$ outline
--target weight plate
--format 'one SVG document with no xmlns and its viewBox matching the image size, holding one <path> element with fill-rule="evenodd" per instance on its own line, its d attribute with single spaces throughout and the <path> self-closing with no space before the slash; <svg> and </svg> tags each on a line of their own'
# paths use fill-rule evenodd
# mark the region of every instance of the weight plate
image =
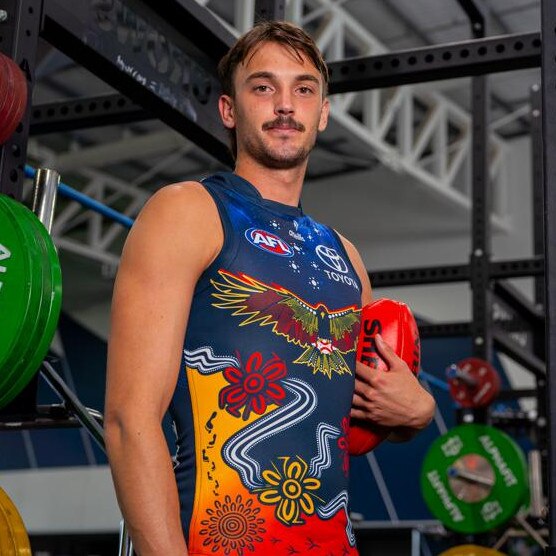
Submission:
<svg viewBox="0 0 556 556">
<path fill-rule="evenodd" d="M 27 83 L 25 75 L 19 67 L 11 58 L 6 58 L 6 71 L 4 75 L 8 80 L 8 100 L 5 111 L 0 114 L 2 124 L 0 128 L 0 144 L 6 141 L 12 135 L 24 114 L 27 103 Z"/>
<path fill-rule="evenodd" d="M 0 488 L 0 554 L 3 556 L 31 556 L 31 549 L 29 539 L 22 519 L 16 507 L 5 491 Z"/>
<path fill-rule="evenodd" d="M 42 244 L 45 263 L 44 270 L 42 305 L 39 314 L 38 323 L 38 333 L 33 344 L 35 348 L 30 359 L 28 370 L 31 377 L 35 374 L 48 350 L 54 336 L 57 326 L 61 307 L 62 293 L 62 280 L 61 269 L 56 249 L 49 233 L 38 219 L 31 211 L 27 211 L 27 216 L 32 222 L 35 227 L 38 237 Z"/>
<path fill-rule="evenodd" d="M 24 233 L 27 240 L 25 247 L 27 252 L 33 260 L 29 277 L 32 283 L 32 291 L 28 306 L 27 318 L 12 352 L 2 368 L 3 378 L 0 387 L 0 408 L 10 401 L 15 396 L 7 394 L 13 391 L 14 385 L 21 382 L 26 360 L 33 351 L 35 343 L 35 335 L 39 322 L 38 318 L 43 296 L 43 266 L 42 259 L 43 255 L 39 247 L 35 230 L 27 220 L 24 213 L 20 215 L 20 210 L 27 210 L 21 205 L 12 201 L 11 208 Z M 25 251 L 20 251 L 20 255 L 24 257 Z M 26 383 L 30 380 L 30 377 L 25 377 Z"/>
<path fill-rule="evenodd" d="M 490 426 L 474 424 L 459 425 L 434 441 L 426 455 L 421 469 L 421 488 L 424 499 L 431 512 L 447 527 L 461 533 L 480 533 L 496 528 L 515 515 L 526 500 L 528 490 L 526 462 L 521 449 L 508 435 Z"/>
<path fill-rule="evenodd" d="M 16 102 L 13 113 L 13 120 L 10 124 L 14 132 L 23 118 L 27 107 L 28 93 L 28 88 L 26 76 L 19 66 L 14 62 L 12 69 L 15 79 L 15 89 Z"/>
<path fill-rule="evenodd" d="M 2 125 L 0 128 L 0 144 L 4 143 L 11 135 L 14 129 L 13 124 L 14 115 L 17 111 L 18 100 L 16 91 L 17 87 L 16 83 L 18 78 L 18 76 L 13 67 L 14 63 L 12 59 L 8 58 L 6 68 L 7 70 L 5 75 L 8 81 L 7 100 L 3 111 L 0 115 Z"/>
<path fill-rule="evenodd" d="M 38 301 L 31 311 L 27 327 L 23 336 L 25 344 L 14 352 L 11 365 L 12 371 L 9 383 L 0 388 L 0 408 L 14 399 L 19 392 L 28 384 L 37 370 L 29 367 L 31 358 L 36 350 L 36 346 L 40 336 L 44 322 L 44 312 L 47 308 L 47 300 L 50 296 L 47 285 L 44 280 L 49 279 L 50 271 L 47 265 L 43 243 L 36 226 L 36 217 L 25 207 L 19 203 L 11 206 L 16 218 L 25 230 L 27 235 L 32 241 L 32 246 L 37 249 L 34 257 L 37 267 L 32 275 L 39 288 L 39 296 Z"/>
<path fill-rule="evenodd" d="M 496 550 L 476 545 L 472 545 L 462 545 L 451 548 L 448 550 L 441 553 L 440 556 L 505 556 L 504 554 Z"/>
<path fill-rule="evenodd" d="M 0 390 L 11 372 L 15 363 L 14 358 L 28 341 L 29 337 L 25 335 L 27 325 L 34 322 L 35 317 L 33 313 L 42 289 L 39 280 L 33 272 L 39 252 L 33 237 L 22 223 L 22 220 L 17 218 L 13 210 L 19 203 L 5 196 L 0 195 L 0 281 L 2 285 L 0 289 L 0 314 L 9 316 L 2 324 L 0 339 Z"/>
<path fill-rule="evenodd" d="M 6 103 L 9 99 L 8 96 L 9 82 L 8 67 L 7 58 L 4 54 L 0 53 L 0 114 L 2 114 Z"/>
<path fill-rule="evenodd" d="M 500 390 L 501 383 L 499 375 L 495 368 L 488 362 L 479 358 L 470 357 L 465 359 L 450 367 L 447 371 L 448 381 L 450 389 L 450 394 L 456 403 L 465 408 L 487 407 L 497 396 Z"/>
<path fill-rule="evenodd" d="M 0 116 L 5 117 L 9 112 L 9 107 L 14 100 L 13 89 L 14 91 L 14 80 L 15 80 L 11 65 L 12 61 L 8 56 L 2 55 L 2 94 L 3 92 L 2 103 L 0 106 Z"/>
<path fill-rule="evenodd" d="M 34 329 L 29 337 L 28 347 L 22 355 L 21 362 L 17 376 L 8 389 L 2 389 L 0 397 L 0 407 L 14 399 L 35 375 L 52 341 L 57 325 L 61 304 L 61 271 L 57 254 L 53 243 L 47 231 L 35 215 L 21 204 L 17 209 L 21 219 L 27 221 L 32 230 L 33 236 L 41 247 L 41 272 L 42 282 L 41 303 L 37 310 Z"/>
</svg>

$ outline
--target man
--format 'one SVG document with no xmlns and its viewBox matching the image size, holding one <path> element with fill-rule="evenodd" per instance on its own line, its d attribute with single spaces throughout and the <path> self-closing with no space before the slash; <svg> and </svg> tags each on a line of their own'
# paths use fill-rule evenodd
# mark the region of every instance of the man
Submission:
<svg viewBox="0 0 556 556">
<path fill-rule="evenodd" d="M 391 371 L 374 375 L 354 360 L 360 306 L 371 301 L 371 288 L 362 259 L 348 241 L 304 214 L 299 204 L 308 155 L 328 119 L 327 69 L 314 43 L 304 31 L 287 23 L 263 23 L 241 38 L 219 65 L 224 90 L 218 105 L 224 126 L 231 132 L 236 171 L 163 188 L 147 203 L 128 237 L 115 286 L 109 351 L 105 430 L 107 446 L 119 502 L 138 554 L 146 555 L 357 554 L 348 515 L 346 450 L 349 415 L 410 432 L 423 428 L 432 418 L 435 403 L 393 351 L 379 339 L 379 348 Z M 160 425 L 168 407 L 175 422 L 178 448 L 175 471 Z M 339 283 L 331 279 L 331 270 L 344 277 Z"/>
</svg>

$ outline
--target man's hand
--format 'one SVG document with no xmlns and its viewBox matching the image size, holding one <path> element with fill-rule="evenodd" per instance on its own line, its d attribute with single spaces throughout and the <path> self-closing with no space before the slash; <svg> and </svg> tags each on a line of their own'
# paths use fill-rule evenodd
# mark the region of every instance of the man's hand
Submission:
<svg viewBox="0 0 556 556">
<path fill-rule="evenodd" d="M 385 372 L 375 370 L 359 362 L 356 363 L 356 374 L 355 387 L 352 404 L 351 417 L 369 421 L 379 425 L 395 428 L 401 427 L 405 436 L 411 436 L 410 431 L 416 431 L 425 427 L 431 420 L 434 414 L 435 402 L 431 395 L 424 389 L 403 360 L 397 356 L 391 347 L 377 334 L 375 338 L 379 354 L 388 366 L 389 370 Z"/>
</svg>

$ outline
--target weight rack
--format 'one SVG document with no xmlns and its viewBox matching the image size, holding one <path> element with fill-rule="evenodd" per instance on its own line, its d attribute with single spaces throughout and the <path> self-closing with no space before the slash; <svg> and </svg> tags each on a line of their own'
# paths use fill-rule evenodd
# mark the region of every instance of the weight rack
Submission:
<svg viewBox="0 0 556 556">
<path fill-rule="evenodd" d="M 433 327 L 436 335 L 466 328 L 471 331 L 475 355 L 487 359 L 495 346 L 536 374 L 540 409 L 547 405 L 548 427 L 545 438 L 551 438 L 556 422 L 556 405 L 547 402 L 556 398 L 556 228 L 556 162 L 551 154 L 556 152 L 556 6 L 549 0 L 542 0 L 542 29 L 539 33 L 485 38 L 485 17 L 475 0 L 457 0 L 469 18 L 474 40 L 331 63 L 331 94 L 453 77 L 473 76 L 473 187 L 472 253 L 468 264 L 437 268 L 412 268 L 371 273 L 375 287 L 469 281 L 473 291 L 473 323 L 442 323 Z M 156 116 L 226 164 L 231 163 L 217 116 L 207 107 L 218 93 L 215 65 L 234 39 L 225 27 L 194 0 L 116 0 L 108 6 L 100 4 L 94 11 L 85 0 L 0 0 L 0 8 L 7 13 L 7 20 L 0 24 L 0 50 L 16 60 L 25 72 L 32 92 L 39 35 L 122 93 L 122 97 L 82 99 L 32 108 L 29 103 L 24 119 L 10 140 L 0 148 L 0 191 L 21 200 L 28 136 L 34 134 L 87 127 L 128 122 Z M 542 70 L 542 90 L 532 97 L 542 117 L 542 141 L 539 132 L 539 113 L 533 123 L 534 165 L 535 256 L 527 260 L 491 262 L 486 163 L 487 90 L 484 74 L 540 66 Z M 545 336 L 538 321 L 532 331 L 535 341 L 531 349 L 523 349 L 502 330 L 493 330 L 492 307 L 496 295 L 491 286 L 495 279 L 537 276 L 537 303 L 545 301 L 546 325 L 546 351 L 541 339 Z M 154 33 L 156 45 L 167 45 L 178 71 L 191 70 L 194 82 L 189 89 L 149 64 L 145 50 L 136 48 L 147 29 Z M 257 0 L 259 15 L 281 16 L 283 3 Z M 506 305 L 533 314 L 538 307 L 509 295 Z M 547 554 L 556 555 L 556 512 L 550 512 L 550 545 Z M 118 63 L 118 53 L 125 57 L 144 79 L 126 73 Z M 549 443 L 549 478 L 556 476 L 556 445 Z M 556 481 L 549 481 L 549 506 L 556 506 Z M 192 118 L 191 106 L 202 116 L 203 128 Z M 117 36 L 119 24 L 128 30 L 124 43 Z M 177 21 L 189 34 L 185 37 L 173 23 Z M 183 98 L 184 102 L 174 106 L 172 98 Z M 203 53 L 196 45 L 208 45 Z M 540 143 L 545 156 L 540 157 Z M 545 276 L 543 289 L 540 277 Z"/>
</svg>

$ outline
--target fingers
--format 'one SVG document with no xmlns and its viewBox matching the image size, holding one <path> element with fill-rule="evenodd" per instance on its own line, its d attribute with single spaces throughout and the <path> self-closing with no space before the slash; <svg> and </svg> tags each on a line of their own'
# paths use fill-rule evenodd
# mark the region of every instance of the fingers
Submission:
<svg viewBox="0 0 556 556">
<path fill-rule="evenodd" d="M 351 411 L 350 412 L 350 417 L 354 419 L 358 419 L 366 421 L 368 418 L 367 413 L 363 410 L 352 407 Z"/>
<path fill-rule="evenodd" d="M 384 340 L 380 334 L 375 334 L 375 340 L 376 346 L 379 352 L 379 354 L 387 364 L 390 369 L 400 358 L 396 354 L 390 345 Z"/>
<path fill-rule="evenodd" d="M 373 381 L 373 375 L 376 375 L 377 371 L 369 366 L 358 361 L 356 361 L 355 373 L 356 381 L 360 381 L 367 384 L 371 384 Z"/>
<path fill-rule="evenodd" d="M 352 400 L 352 407 L 355 407 L 359 409 L 363 409 L 367 407 L 368 403 L 368 399 L 365 394 L 364 392 L 359 392 L 355 391 L 353 395 Z"/>
<path fill-rule="evenodd" d="M 350 417 L 360 419 L 367 421 L 374 421 L 378 416 L 379 418 L 380 413 L 377 413 L 377 409 L 372 402 L 356 393 L 355 393 L 353 397 L 351 410 L 350 411 Z"/>
</svg>

